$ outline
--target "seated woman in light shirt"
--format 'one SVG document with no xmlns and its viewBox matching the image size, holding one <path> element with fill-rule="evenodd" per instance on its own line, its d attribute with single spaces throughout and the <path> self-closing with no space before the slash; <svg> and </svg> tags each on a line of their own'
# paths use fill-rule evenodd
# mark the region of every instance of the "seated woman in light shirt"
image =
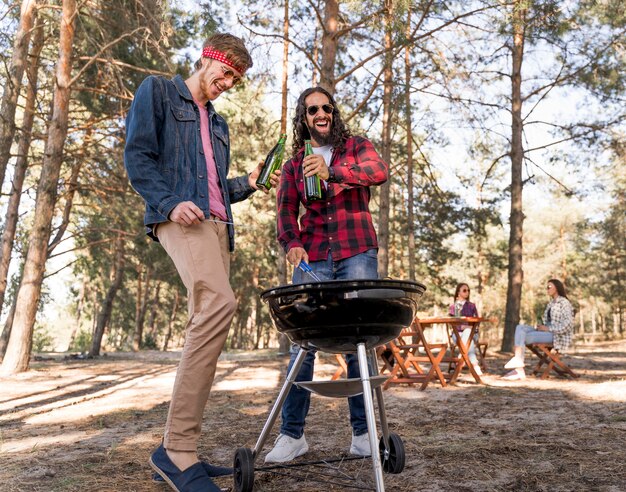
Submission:
<svg viewBox="0 0 626 492">
<path fill-rule="evenodd" d="M 534 343 L 551 343 L 555 349 L 562 351 L 570 345 L 572 339 L 574 319 L 574 313 L 572 305 L 567 297 L 563 283 L 557 279 L 550 279 L 547 283 L 547 292 L 551 299 L 546 308 L 541 323 L 535 327 L 527 325 L 518 325 L 515 332 L 514 345 L 514 357 L 505 364 L 505 369 L 512 369 L 502 378 L 508 380 L 525 380 L 524 359 L 526 345 Z"/>
<path fill-rule="evenodd" d="M 456 287 L 454 298 L 454 302 L 450 305 L 449 312 L 450 316 L 475 317 L 479 317 L 476 305 L 469 301 L 470 295 L 470 290 L 467 283 L 459 283 Z M 470 343 L 468 350 L 468 355 L 476 373 L 480 376 L 482 372 L 476 354 L 476 345 L 479 339 L 478 332 L 476 332 L 473 339 Z M 459 335 L 466 345 L 472 328 L 468 325 L 457 325 L 453 334 L 454 342 Z"/>
</svg>

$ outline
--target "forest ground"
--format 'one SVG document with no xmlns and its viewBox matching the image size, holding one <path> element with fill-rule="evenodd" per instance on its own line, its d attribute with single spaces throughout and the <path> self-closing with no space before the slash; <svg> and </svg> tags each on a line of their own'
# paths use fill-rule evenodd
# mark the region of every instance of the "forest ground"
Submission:
<svg viewBox="0 0 626 492">
<path fill-rule="evenodd" d="M 489 352 L 487 361 L 489 372 L 480 386 L 465 377 L 455 386 L 444 389 L 433 383 L 423 392 L 414 387 L 396 386 L 384 392 L 385 407 L 391 430 L 401 436 L 406 448 L 407 464 L 401 475 L 385 474 L 385 486 L 388 491 L 626 491 L 626 341 L 579 346 L 565 359 L 582 376 L 577 380 L 528 378 L 525 382 L 506 382 L 499 379 L 506 356 Z M 138 491 L 165 492 L 170 488 L 152 481 L 147 457 L 160 442 L 179 352 L 114 353 L 94 360 L 79 360 L 55 354 L 33 363 L 31 372 L 0 380 L 0 491 Z M 287 359 L 271 351 L 224 354 L 219 363 L 217 376 L 205 416 L 200 455 L 214 463 L 229 465 L 238 446 L 254 447 L 284 378 Z M 314 396 L 305 432 L 311 449 L 306 460 L 336 457 L 346 453 L 351 440 L 346 400 Z M 287 491 L 354 490 L 266 472 L 256 472 L 256 491 Z M 344 463 L 342 469 L 359 477 L 365 483 L 372 484 L 370 461 Z M 316 367 L 316 378 L 326 378 L 335 371 L 334 357 L 323 353 Z M 268 452 L 278 429 L 276 425 L 260 456 Z M 225 490 L 232 486 L 232 477 L 216 479 Z M 254 465 L 263 466 L 260 458 Z"/>
</svg>

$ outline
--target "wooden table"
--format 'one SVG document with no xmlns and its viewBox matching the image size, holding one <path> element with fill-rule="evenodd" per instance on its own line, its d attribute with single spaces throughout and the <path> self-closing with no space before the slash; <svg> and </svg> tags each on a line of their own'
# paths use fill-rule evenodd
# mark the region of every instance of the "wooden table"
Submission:
<svg viewBox="0 0 626 492">
<path fill-rule="evenodd" d="M 430 318 L 422 318 L 418 320 L 417 326 L 423 340 L 425 341 L 423 332 L 425 328 L 438 324 L 446 324 L 449 329 L 455 330 L 456 334 L 456 345 L 460 355 L 455 359 L 456 365 L 455 369 L 449 380 L 449 384 L 453 384 L 457 379 L 463 367 L 466 365 L 477 383 L 482 384 L 482 380 L 475 370 L 472 363 L 470 362 L 468 352 L 469 346 L 477 331 L 481 322 L 490 321 L 489 319 L 480 317 L 434 317 Z M 469 325 L 471 330 L 467 343 L 464 342 L 456 328 L 458 325 Z"/>
<path fill-rule="evenodd" d="M 438 379 L 443 388 L 447 385 L 446 377 L 441 370 L 440 365 L 445 355 L 448 344 L 444 343 L 435 344 L 426 342 L 420 322 L 416 317 L 410 327 L 402 331 L 398 338 L 388 343 L 387 346 L 393 359 L 391 363 L 387 358 L 383 360 L 387 368 L 390 368 L 390 376 L 382 388 L 386 389 L 393 384 L 421 384 L 420 389 L 424 390 L 432 380 Z M 430 364 L 430 368 L 421 367 L 423 363 Z M 424 355 L 420 354 L 420 349 L 424 350 Z"/>
</svg>

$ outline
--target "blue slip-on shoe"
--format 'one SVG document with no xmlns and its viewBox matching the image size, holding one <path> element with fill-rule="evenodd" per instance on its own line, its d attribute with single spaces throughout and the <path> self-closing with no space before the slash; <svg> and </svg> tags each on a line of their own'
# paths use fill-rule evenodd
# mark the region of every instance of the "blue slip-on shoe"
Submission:
<svg viewBox="0 0 626 492">
<path fill-rule="evenodd" d="M 149 460 L 151 466 L 163 479 L 174 490 L 178 492 L 221 492 L 221 490 L 210 478 L 201 462 L 199 462 L 182 471 L 173 463 L 167 455 L 162 443 L 152 454 Z"/>
<path fill-rule="evenodd" d="M 214 478 L 219 477 L 233 475 L 233 468 L 213 465 L 205 461 L 200 462 L 210 478 Z M 164 482 L 164 479 L 156 472 L 154 472 L 152 477 L 154 481 L 159 482 Z"/>
</svg>

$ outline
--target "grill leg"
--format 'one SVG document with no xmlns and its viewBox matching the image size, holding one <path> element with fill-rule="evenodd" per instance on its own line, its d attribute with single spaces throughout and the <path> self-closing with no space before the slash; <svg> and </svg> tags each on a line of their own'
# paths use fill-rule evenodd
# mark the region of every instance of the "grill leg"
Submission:
<svg viewBox="0 0 626 492">
<path fill-rule="evenodd" d="M 386 450 L 389 451 L 389 428 L 384 405 L 383 390 L 381 385 L 374 390 L 378 404 L 380 422 L 383 440 Z M 379 375 L 377 357 L 375 349 L 371 349 L 368 353 L 370 368 L 370 372 L 371 376 L 375 376 Z"/>
<path fill-rule="evenodd" d="M 381 463 L 378 446 L 378 440 L 373 401 L 370 379 L 368 364 L 368 357 L 364 342 L 357 345 L 357 351 L 360 371 L 363 388 L 363 393 L 370 444 L 371 456 L 372 464 L 376 482 L 376 492 L 384 492 L 384 483 Z"/>
<path fill-rule="evenodd" d="M 286 398 L 292 386 L 301 367 L 305 357 L 308 351 L 301 347 L 297 355 L 293 365 L 287 377 L 275 402 L 253 450 L 253 458 L 255 459 L 263 448 L 268 436 L 276 421 Z"/>
</svg>

